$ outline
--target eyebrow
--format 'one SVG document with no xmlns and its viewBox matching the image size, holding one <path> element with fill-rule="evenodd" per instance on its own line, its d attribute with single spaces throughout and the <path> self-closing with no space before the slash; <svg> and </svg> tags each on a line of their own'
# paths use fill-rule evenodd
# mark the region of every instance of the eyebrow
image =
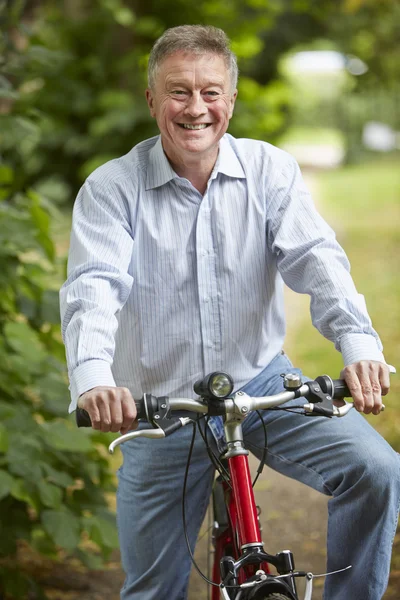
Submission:
<svg viewBox="0 0 400 600">
<path fill-rule="evenodd" d="M 180 79 L 171 79 L 166 82 L 167 87 L 168 86 L 179 86 L 186 87 L 187 85 L 187 81 Z M 221 82 L 208 82 L 204 85 L 201 86 L 201 88 L 214 87 L 218 87 L 223 88 L 224 86 L 224 82 L 220 81 Z"/>
</svg>

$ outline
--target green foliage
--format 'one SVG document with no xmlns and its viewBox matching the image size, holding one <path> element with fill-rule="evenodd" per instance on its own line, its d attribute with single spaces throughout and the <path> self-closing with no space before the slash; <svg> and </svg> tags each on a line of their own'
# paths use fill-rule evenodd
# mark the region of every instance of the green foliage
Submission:
<svg viewBox="0 0 400 600">
<path fill-rule="evenodd" d="M 115 488 L 108 461 L 99 454 L 99 446 L 109 442 L 109 437 L 78 431 L 66 414 L 69 395 L 65 371 L 64 350 L 59 333 L 57 278 L 58 262 L 52 236 L 52 219 L 58 210 L 37 191 L 41 187 L 50 191 L 47 198 L 64 192 L 57 189 L 61 182 L 53 179 L 39 180 L 35 159 L 45 135 L 42 125 L 47 120 L 21 97 L 21 89 L 32 71 L 37 75 L 40 69 L 54 69 L 55 64 L 66 63 L 65 55 L 34 48 L 24 52 L 18 50 L 10 32 L 1 39 L 3 62 L 0 83 L 2 91 L 0 123 L 1 131 L 0 141 L 3 161 L 0 165 L 0 358 L 2 368 L 0 383 L 0 592 L 16 598 L 27 598 L 30 591 L 35 592 L 35 598 L 43 598 L 34 581 L 24 576 L 19 568 L 11 568 L 6 560 L 16 561 L 21 540 L 39 552 L 56 558 L 59 548 L 84 560 L 88 553 L 82 551 L 82 533 L 95 531 L 93 539 L 104 559 L 117 544 L 114 518 L 107 508 L 106 493 Z M 9 77 L 6 85 L 4 72 Z"/>
<path fill-rule="evenodd" d="M 271 141 L 284 130 L 287 124 L 287 110 L 292 100 L 290 93 L 286 85 L 279 81 L 273 81 L 266 85 L 262 86 L 252 79 L 242 76 L 239 82 L 238 89 L 238 96 L 235 108 L 235 116 L 230 127 L 230 132 L 237 137 L 249 137 Z"/>
<path fill-rule="evenodd" d="M 0 70 L 0 90 L 7 103 L 13 105 L 13 119 L 7 113 L 0 116 L 3 148 L 11 155 L 16 166 L 16 185 L 33 187 L 35 191 L 51 192 L 53 202 L 71 201 L 85 178 L 92 170 L 109 159 L 127 152 L 134 144 L 158 133 L 155 121 L 150 117 L 144 93 L 147 83 L 147 58 L 154 40 L 168 27 L 185 23 L 208 23 L 223 27 L 231 37 L 233 46 L 239 57 L 241 71 L 244 76 L 251 61 L 264 46 L 259 34 L 262 29 L 273 27 L 282 6 L 277 3 L 266 6 L 264 2 L 231 0 L 203 0 L 195 4 L 180 0 L 172 4 L 164 0 L 124 0 L 88 0 L 84 3 L 58 3 L 48 0 L 41 3 L 33 14 L 27 14 L 20 26 L 12 31 L 11 41 L 23 50 L 8 51 L 7 69 Z M 285 122 L 287 99 L 281 100 L 283 92 L 275 90 L 278 84 L 274 83 L 269 87 L 261 88 L 257 98 L 243 94 L 237 115 L 232 122 L 232 132 L 245 136 L 254 135 L 255 118 L 260 121 L 257 131 L 273 140 Z"/>
</svg>

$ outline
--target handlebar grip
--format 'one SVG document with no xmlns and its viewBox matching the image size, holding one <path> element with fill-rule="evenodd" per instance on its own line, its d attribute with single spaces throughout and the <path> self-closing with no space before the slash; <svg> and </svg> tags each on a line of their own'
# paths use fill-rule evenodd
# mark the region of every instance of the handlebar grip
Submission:
<svg viewBox="0 0 400 600">
<path fill-rule="evenodd" d="M 347 397 L 351 397 L 351 394 L 347 386 L 347 385 L 343 379 L 334 379 L 336 380 L 332 380 L 333 384 L 334 391 L 333 396 L 334 399 L 338 399 Z"/>
<path fill-rule="evenodd" d="M 85 410 L 78 407 L 76 410 L 76 422 L 78 427 L 91 427 L 92 424 L 89 413 Z M 144 402 L 144 397 L 134 400 L 136 406 L 137 414 L 137 419 L 146 419 L 146 412 Z"/>
<path fill-rule="evenodd" d="M 90 417 L 87 411 L 78 407 L 77 408 L 75 413 L 76 417 L 76 423 L 78 427 L 91 427 L 92 425 Z"/>
</svg>

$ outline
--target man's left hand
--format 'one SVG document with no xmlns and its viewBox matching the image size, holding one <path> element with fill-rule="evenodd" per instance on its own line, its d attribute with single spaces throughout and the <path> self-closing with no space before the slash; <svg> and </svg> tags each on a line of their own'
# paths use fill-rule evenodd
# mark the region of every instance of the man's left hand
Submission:
<svg viewBox="0 0 400 600">
<path fill-rule="evenodd" d="M 355 408 L 360 412 L 377 415 L 381 411 L 382 405 L 382 397 L 388 393 L 390 387 L 389 370 L 388 366 L 383 362 L 362 360 L 362 361 L 346 366 L 341 372 L 341 377 L 345 380 L 354 401 Z"/>
</svg>

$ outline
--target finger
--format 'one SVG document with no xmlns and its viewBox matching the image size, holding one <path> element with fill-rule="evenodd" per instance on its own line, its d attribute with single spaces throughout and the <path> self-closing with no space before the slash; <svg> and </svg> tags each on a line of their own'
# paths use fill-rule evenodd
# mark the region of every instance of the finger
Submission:
<svg viewBox="0 0 400 600">
<path fill-rule="evenodd" d="M 100 430 L 103 432 L 108 432 L 111 430 L 111 426 L 112 418 L 111 420 L 110 402 L 110 398 L 115 392 L 113 388 L 113 390 L 109 390 L 106 392 L 100 392 L 97 396 L 96 400 L 97 404 L 100 414 Z"/>
<path fill-rule="evenodd" d="M 101 419 L 100 412 L 97 406 L 96 400 L 96 393 L 90 392 L 86 392 L 79 397 L 78 402 L 78 406 L 86 411 L 89 415 L 93 429 L 97 430 L 101 430 Z"/>
<path fill-rule="evenodd" d="M 138 428 L 138 423 L 136 419 L 137 415 L 137 411 L 135 403 L 133 398 L 130 392 L 127 388 L 123 388 L 124 392 L 122 398 L 122 409 L 123 417 L 122 425 L 120 430 L 122 435 L 131 430 Z"/>
<path fill-rule="evenodd" d="M 363 412 L 364 408 L 364 397 L 362 391 L 360 382 L 357 374 L 354 367 L 353 368 L 351 365 L 344 368 L 341 373 L 341 377 L 345 380 L 350 393 L 353 399 L 355 408 L 360 412 Z"/>
<path fill-rule="evenodd" d="M 364 414 L 370 414 L 374 408 L 375 400 L 374 392 L 372 386 L 370 379 L 363 376 L 361 376 L 360 383 L 364 401 L 364 406 L 363 410 Z"/>
<path fill-rule="evenodd" d="M 123 421 L 122 399 L 122 395 L 121 388 L 116 388 L 113 394 L 110 394 L 109 399 L 110 417 L 111 421 L 110 426 L 110 432 L 116 432 L 120 431 Z"/>
<path fill-rule="evenodd" d="M 380 376 L 375 373 L 371 376 L 371 385 L 373 397 L 373 406 L 371 411 L 374 415 L 378 415 L 382 409 L 382 405 L 381 386 L 378 377 Z"/>
<path fill-rule="evenodd" d="M 373 413 L 378 415 L 382 408 L 381 387 L 379 379 L 380 363 L 376 361 L 363 362 L 358 363 L 357 367 L 360 383 L 364 398 L 364 413 L 367 414 Z"/>
<path fill-rule="evenodd" d="M 388 393 L 390 389 L 390 372 L 388 367 L 386 364 L 380 363 L 379 366 L 379 380 L 381 388 L 381 393 L 384 397 L 384 395 L 389 394 Z"/>
</svg>

